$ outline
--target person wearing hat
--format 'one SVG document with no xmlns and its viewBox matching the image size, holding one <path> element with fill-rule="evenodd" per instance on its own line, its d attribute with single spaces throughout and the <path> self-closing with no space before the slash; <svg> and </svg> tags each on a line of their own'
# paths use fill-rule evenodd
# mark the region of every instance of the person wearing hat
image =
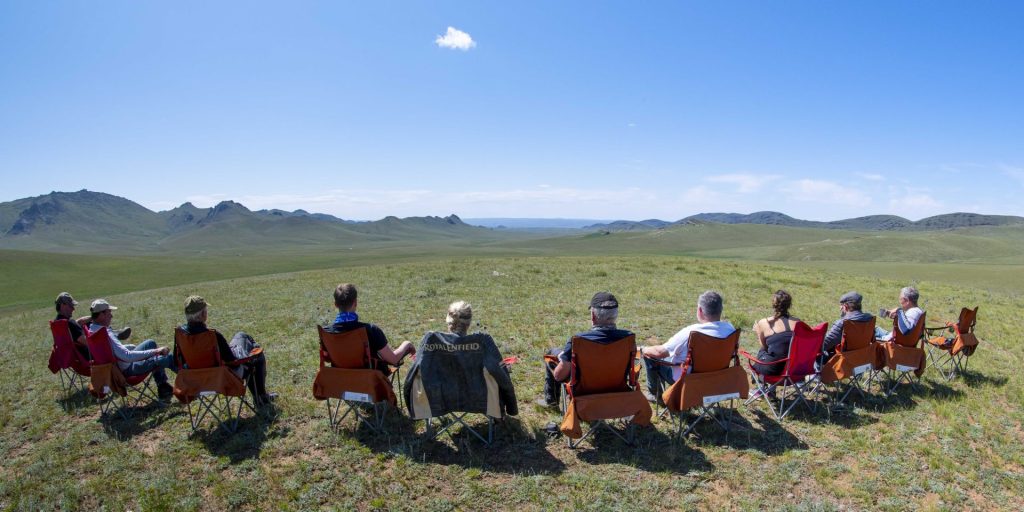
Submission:
<svg viewBox="0 0 1024 512">
<path fill-rule="evenodd" d="M 246 362 L 233 369 L 238 377 L 246 381 L 249 388 L 250 393 L 257 405 L 267 405 L 277 397 L 276 393 L 268 393 L 266 389 L 266 359 L 263 352 Z M 247 357 L 259 346 L 251 336 L 244 332 L 237 332 L 229 344 L 220 332 L 214 330 L 216 337 L 221 360 L 227 364 Z M 194 335 L 209 331 L 207 324 L 209 303 L 201 296 L 194 295 L 186 298 L 184 305 L 186 323 L 180 327 L 187 334 Z M 178 360 L 177 346 L 174 359 Z M 247 378 L 251 374 L 251 379 Z"/>
<path fill-rule="evenodd" d="M 117 331 L 111 328 L 113 313 L 118 308 L 109 304 L 106 299 L 97 299 L 90 304 L 91 322 L 88 327 L 90 334 L 94 333 L 101 329 L 107 329 L 112 353 L 118 361 L 118 367 L 125 376 L 143 375 L 152 371 L 153 378 L 157 383 L 158 396 L 162 399 L 169 399 L 173 393 L 173 387 L 169 384 L 165 369 L 176 371 L 169 347 L 159 347 L 154 340 L 148 339 L 137 345 L 124 345 L 118 337 L 125 337 L 125 331 Z"/>
<path fill-rule="evenodd" d="M 834 353 L 842 338 L 843 325 L 846 320 L 861 322 L 869 321 L 873 317 L 870 313 L 862 312 L 862 295 L 855 291 L 851 291 L 842 295 L 839 300 L 840 308 L 840 319 L 833 323 L 826 335 L 823 342 L 821 361 L 828 361 Z"/>
<path fill-rule="evenodd" d="M 538 399 L 534 402 L 540 406 L 549 408 L 558 407 L 562 391 L 560 383 L 564 382 L 570 377 L 572 340 L 576 336 L 603 344 L 613 343 L 634 333 L 627 330 L 618 329 L 616 325 L 618 314 L 619 303 L 614 295 L 608 292 L 598 292 L 592 297 L 589 307 L 592 326 L 590 330 L 578 333 L 570 337 L 563 348 L 554 348 L 547 353 L 558 358 L 558 364 L 544 361 L 545 376 L 544 397 Z"/>
<path fill-rule="evenodd" d="M 71 317 L 78 303 L 68 292 L 62 292 L 57 297 L 55 301 L 55 306 L 57 314 L 55 320 L 66 320 L 75 347 L 82 356 L 86 362 L 91 358 L 87 346 L 85 333 L 80 323 Z"/>
<path fill-rule="evenodd" d="M 647 390 L 644 394 L 650 402 L 660 401 L 660 382 L 670 385 L 682 376 L 682 366 L 689 354 L 689 338 L 691 332 L 698 332 L 717 338 L 723 338 L 732 334 L 736 329 L 730 322 L 721 320 L 724 300 L 718 292 L 709 290 L 700 295 L 697 302 L 696 315 L 698 322 L 681 329 L 662 345 L 647 346 L 640 349 L 643 355 L 647 378 Z M 657 361 L 668 362 L 673 366 L 658 364 Z"/>
<path fill-rule="evenodd" d="M 356 287 L 349 283 L 342 283 L 337 286 L 333 294 L 335 307 L 339 310 L 333 323 L 325 326 L 324 330 L 333 333 L 343 333 L 358 329 L 365 328 L 372 355 L 372 361 L 377 369 L 386 372 L 386 365 L 381 364 L 382 361 L 388 365 L 397 365 L 407 356 L 416 354 L 416 347 L 410 341 L 403 341 L 396 350 L 391 349 L 387 338 L 381 329 L 374 324 L 361 322 L 356 311 L 358 304 L 358 293 Z"/>
</svg>

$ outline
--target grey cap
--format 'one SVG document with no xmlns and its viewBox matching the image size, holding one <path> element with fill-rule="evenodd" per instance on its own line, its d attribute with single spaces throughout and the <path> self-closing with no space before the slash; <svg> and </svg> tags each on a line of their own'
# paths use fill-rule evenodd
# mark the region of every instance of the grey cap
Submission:
<svg viewBox="0 0 1024 512">
<path fill-rule="evenodd" d="M 857 304 L 861 304 L 863 299 L 862 295 L 855 291 L 850 291 L 841 296 L 839 300 L 839 304 L 848 303 Z"/>
<path fill-rule="evenodd" d="M 118 308 L 110 305 L 107 300 L 103 299 L 97 299 L 92 302 L 90 306 L 91 313 L 97 313 L 109 310 L 117 310 Z"/>
<path fill-rule="evenodd" d="M 61 292 L 55 300 L 55 305 L 65 304 L 76 305 L 78 304 L 68 292 Z"/>
</svg>

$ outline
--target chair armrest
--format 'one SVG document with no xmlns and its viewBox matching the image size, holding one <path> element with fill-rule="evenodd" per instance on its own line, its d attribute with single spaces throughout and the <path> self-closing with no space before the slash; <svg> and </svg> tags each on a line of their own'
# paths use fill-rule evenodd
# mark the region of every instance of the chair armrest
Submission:
<svg viewBox="0 0 1024 512">
<path fill-rule="evenodd" d="M 788 361 L 789 357 L 773 361 L 762 361 L 753 356 L 744 350 L 741 350 L 737 353 L 747 359 L 749 363 L 754 364 L 775 364 L 781 362 Z"/>
<path fill-rule="evenodd" d="M 558 364 L 559 360 L 557 356 L 552 355 L 548 354 L 543 355 L 543 360 L 548 363 Z"/>
<path fill-rule="evenodd" d="M 225 363 L 227 367 L 228 366 L 232 367 L 236 367 L 243 364 L 247 364 L 263 353 L 263 347 L 258 347 L 253 349 L 247 357 L 237 359 L 233 361 Z"/>
<path fill-rule="evenodd" d="M 681 363 L 674 363 L 666 361 L 660 359 L 647 356 L 648 355 L 643 355 L 642 358 L 647 361 L 649 361 L 658 366 L 677 367 L 681 366 Z"/>
</svg>

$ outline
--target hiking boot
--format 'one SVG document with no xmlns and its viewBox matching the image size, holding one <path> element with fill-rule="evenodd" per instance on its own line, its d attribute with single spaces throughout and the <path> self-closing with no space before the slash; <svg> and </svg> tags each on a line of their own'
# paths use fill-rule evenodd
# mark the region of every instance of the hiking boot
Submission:
<svg viewBox="0 0 1024 512">
<path fill-rule="evenodd" d="M 168 383 L 165 382 L 158 384 L 157 388 L 158 396 L 161 400 L 169 400 L 173 395 L 173 387 Z"/>
<path fill-rule="evenodd" d="M 257 400 L 257 406 L 265 406 L 269 405 L 275 401 L 279 394 L 275 392 L 271 392 L 261 396 Z"/>
</svg>

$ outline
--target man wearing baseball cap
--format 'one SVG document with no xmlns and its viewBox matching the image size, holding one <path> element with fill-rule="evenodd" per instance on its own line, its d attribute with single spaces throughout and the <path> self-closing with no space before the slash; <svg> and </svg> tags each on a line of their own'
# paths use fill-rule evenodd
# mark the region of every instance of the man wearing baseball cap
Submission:
<svg viewBox="0 0 1024 512">
<path fill-rule="evenodd" d="M 855 291 L 851 291 L 844 294 L 839 298 L 840 312 L 840 318 L 832 324 L 824 339 L 822 348 L 823 352 L 820 361 L 827 361 L 834 354 L 836 346 L 841 342 L 844 322 L 848 320 L 860 322 L 865 322 L 871 320 L 872 315 L 862 311 L 862 295 Z"/>
<path fill-rule="evenodd" d="M 89 361 L 90 357 L 87 345 L 84 331 L 79 322 L 71 317 L 78 303 L 74 299 L 68 292 L 61 292 L 55 300 L 56 316 L 56 320 L 66 320 L 75 347 L 83 357 L 85 361 Z"/>
<path fill-rule="evenodd" d="M 91 335 L 101 329 L 107 329 L 111 349 L 118 362 L 118 367 L 125 376 L 143 375 L 152 371 L 153 379 L 157 382 L 158 394 L 161 399 L 169 399 L 173 393 L 173 387 L 169 384 L 165 369 L 176 371 L 169 348 L 165 347 L 158 347 L 154 340 L 149 339 L 137 345 L 123 345 L 119 339 L 119 334 L 123 337 L 123 333 L 110 328 L 114 311 L 119 308 L 110 305 L 106 299 L 97 299 L 90 304 L 91 322 L 88 328 Z"/>
<path fill-rule="evenodd" d="M 536 400 L 535 404 L 548 408 L 557 407 L 561 394 L 561 383 L 566 381 L 570 377 L 572 338 L 581 337 L 602 344 L 613 343 L 634 333 L 627 330 L 617 329 L 616 324 L 619 304 L 615 296 L 608 292 L 598 292 L 592 297 L 589 307 L 592 325 L 590 330 L 582 332 L 570 337 L 564 347 L 551 349 L 547 354 L 558 357 L 557 365 L 544 361 L 545 374 L 544 397 Z"/>
</svg>

